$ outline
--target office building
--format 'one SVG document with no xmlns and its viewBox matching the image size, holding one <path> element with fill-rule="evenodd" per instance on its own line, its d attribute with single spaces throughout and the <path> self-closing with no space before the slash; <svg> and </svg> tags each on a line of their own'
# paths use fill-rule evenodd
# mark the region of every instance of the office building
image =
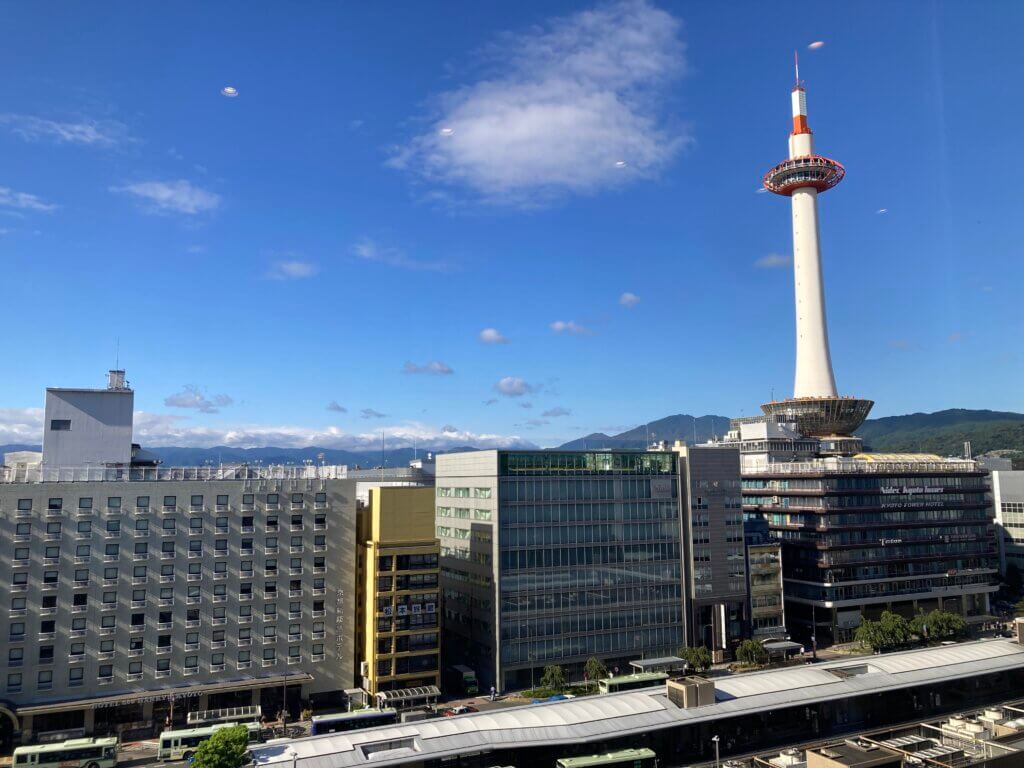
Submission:
<svg viewBox="0 0 1024 768">
<path fill-rule="evenodd" d="M 337 479 L 334 467 L 234 467 L 166 468 L 125 464 L 119 460 L 130 455 L 130 428 L 99 455 L 84 445 L 52 455 L 93 456 L 97 461 L 80 467 L 45 463 L 0 470 L 0 602 L 8 611 L 6 625 L 0 628 L 0 664 L 5 664 L 0 693 L 8 717 L 0 717 L 0 740 L 9 726 L 26 742 L 56 732 L 67 734 L 113 733 L 127 727 L 143 731 L 170 719 L 182 723 L 188 710 L 258 704 L 271 719 L 280 711 L 284 695 L 294 716 L 304 701 L 327 706 L 353 684 L 355 568 L 355 483 Z M 70 428 L 55 431 L 75 433 L 83 417 L 67 411 Z M 92 405 L 78 401 L 84 414 Z"/>
<path fill-rule="evenodd" d="M 436 520 L 441 547 L 441 580 L 444 609 L 444 656 L 447 664 L 471 665 L 485 691 L 493 684 L 500 690 L 526 689 L 539 682 L 544 665 L 561 664 L 570 679 L 582 680 L 584 663 L 591 655 L 605 660 L 609 668 L 627 669 L 631 658 L 673 655 L 684 641 L 678 461 L 673 451 L 490 451 L 438 455 L 437 459 Z"/>
<path fill-rule="evenodd" d="M 781 543 L 771 537 L 769 526 L 761 516 L 747 516 L 744 523 L 750 618 L 750 637 L 761 642 L 785 640 L 788 636 L 785 620 L 782 555 Z"/>
<path fill-rule="evenodd" d="M 1004 469 L 991 472 L 991 487 L 996 527 L 996 532 L 999 549 L 1000 572 L 1005 575 L 1009 566 L 1015 566 L 1019 573 L 1024 574 L 1024 471 Z"/>
<path fill-rule="evenodd" d="M 716 661 L 724 661 L 732 647 L 750 634 L 749 598 L 740 473 L 740 451 L 735 448 L 704 446 L 689 447 L 678 443 L 674 448 L 679 458 L 680 502 L 682 532 L 686 645 L 708 647 Z"/>
<path fill-rule="evenodd" d="M 369 503 L 359 509 L 357 533 L 359 586 L 357 623 L 361 631 L 357 644 L 363 688 L 373 696 L 379 693 L 440 685 L 440 656 L 439 542 L 435 535 L 434 489 L 430 487 L 374 487 L 368 489 Z"/>
</svg>

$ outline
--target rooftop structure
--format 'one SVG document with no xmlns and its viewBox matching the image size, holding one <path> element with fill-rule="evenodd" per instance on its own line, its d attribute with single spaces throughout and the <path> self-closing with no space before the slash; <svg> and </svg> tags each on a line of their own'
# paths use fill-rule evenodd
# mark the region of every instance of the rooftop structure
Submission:
<svg viewBox="0 0 1024 768">
<path fill-rule="evenodd" d="M 253 748 L 255 765 L 283 768 L 351 768 L 356 766 L 417 764 L 456 756 L 479 755 L 478 765 L 514 764 L 545 766 L 553 764 L 552 756 L 594 753 L 596 744 L 607 750 L 647 745 L 667 764 L 690 764 L 707 752 L 707 726 L 736 735 L 732 747 L 723 739 L 723 754 L 759 748 L 784 737 L 790 727 L 799 735 L 826 729 L 851 732 L 906 717 L 905 711 L 926 713 L 942 707 L 948 696 L 962 703 L 983 697 L 993 702 L 1008 699 L 1024 682 L 1024 648 L 1008 640 L 991 640 L 792 668 L 715 678 L 714 703 L 689 708 L 673 705 L 664 687 L 463 715 L 455 718 L 384 727 Z"/>
<path fill-rule="evenodd" d="M 108 385 L 103 389 L 67 388 L 47 388 L 45 400 L 42 464 L 49 468 L 92 465 L 103 466 L 127 466 L 131 463 L 134 393 L 127 384 L 124 370 L 110 370 L 108 374 Z"/>
</svg>

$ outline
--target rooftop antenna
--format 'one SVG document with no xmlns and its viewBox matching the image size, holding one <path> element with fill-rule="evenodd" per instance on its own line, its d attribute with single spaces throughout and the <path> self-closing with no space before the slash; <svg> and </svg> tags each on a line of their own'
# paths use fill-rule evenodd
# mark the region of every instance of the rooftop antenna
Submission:
<svg viewBox="0 0 1024 768">
<path fill-rule="evenodd" d="M 794 48 L 794 55 L 795 77 L 795 87 L 800 87 L 799 68 L 798 55 L 798 51 Z"/>
<path fill-rule="evenodd" d="M 693 419 L 693 444 L 696 445 L 697 443 L 697 419 Z"/>
<path fill-rule="evenodd" d="M 119 361 L 119 337 L 115 337 L 115 369 L 120 370 Z"/>
</svg>

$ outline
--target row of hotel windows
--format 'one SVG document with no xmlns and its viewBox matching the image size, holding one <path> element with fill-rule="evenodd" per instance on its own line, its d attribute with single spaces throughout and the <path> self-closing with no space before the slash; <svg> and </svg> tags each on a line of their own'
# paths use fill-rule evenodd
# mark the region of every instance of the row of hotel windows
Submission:
<svg viewBox="0 0 1024 768">
<path fill-rule="evenodd" d="M 87 592 L 73 594 L 72 612 L 85 612 L 89 604 Z M 27 608 L 27 597 L 15 596 L 11 598 L 11 616 L 23 615 Z M 118 593 L 114 590 L 102 592 L 102 606 L 106 609 L 113 610 L 118 607 Z M 174 587 L 159 588 L 158 598 L 160 606 L 169 606 L 174 604 Z M 185 601 L 189 604 L 201 604 L 201 587 L 197 585 L 188 585 Z M 131 607 L 145 607 L 148 592 L 144 589 L 134 589 L 131 594 Z M 52 613 L 57 611 L 57 595 L 42 595 L 40 606 L 42 610 Z M 275 600 L 279 593 L 277 581 L 268 581 L 263 583 L 262 597 Z M 301 578 L 288 581 L 288 597 L 300 597 L 304 591 Z M 253 582 L 244 582 L 239 585 L 238 600 L 245 601 L 253 598 Z M 227 598 L 227 584 L 215 584 L 212 593 L 214 602 L 224 602 Z M 323 579 L 316 579 L 313 583 L 313 595 L 326 593 L 325 583 Z"/>
<path fill-rule="evenodd" d="M 25 649 L 21 647 L 9 648 L 8 667 L 18 667 L 23 665 L 25 658 Z M 38 664 L 51 664 L 54 660 L 54 645 L 43 645 L 38 647 Z M 86 642 L 72 642 L 69 646 L 69 661 L 79 661 L 85 655 Z M 252 644 L 252 629 L 247 627 L 240 627 L 234 642 L 239 646 L 247 646 Z M 172 648 L 172 635 L 159 635 L 155 646 L 158 654 L 170 653 Z M 227 641 L 226 630 L 213 630 L 211 637 L 211 649 L 224 648 Z M 200 636 L 198 632 L 190 632 L 185 635 L 184 651 L 193 651 L 199 648 Z M 112 658 L 115 651 L 114 639 L 100 641 L 99 648 L 100 658 Z M 141 655 L 145 649 L 144 639 L 138 636 L 130 638 L 129 655 L 134 656 Z M 266 625 L 263 629 L 263 641 L 264 645 L 278 641 L 276 625 Z M 299 642 L 302 638 L 302 624 L 288 624 L 288 642 Z M 325 621 L 315 621 L 312 625 L 312 639 L 316 640 L 325 638 Z"/>
<path fill-rule="evenodd" d="M 85 675 L 85 667 L 70 667 L 68 671 L 67 686 L 76 687 L 84 685 Z M 52 688 L 54 679 L 53 670 L 42 670 L 37 673 L 36 690 L 48 690 Z M 19 672 L 7 674 L 7 693 L 16 693 L 22 691 L 23 675 Z M 113 678 L 114 664 L 100 664 L 97 670 L 97 683 L 102 684 L 111 682 Z M 199 673 L 199 655 L 190 655 L 185 657 L 182 670 L 185 675 Z M 225 652 L 211 653 L 209 668 L 210 673 L 225 670 Z M 171 673 L 171 659 L 164 658 L 156 660 L 155 677 L 169 677 Z M 237 650 L 236 665 L 240 670 L 252 666 L 252 652 L 248 650 Z M 143 663 L 138 661 L 128 663 L 128 681 L 141 679 L 143 674 Z M 262 653 L 262 666 L 270 666 L 278 663 L 276 648 L 263 648 Z M 310 660 L 314 662 L 324 661 L 325 655 L 325 647 L 323 643 L 312 645 Z M 289 646 L 287 653 L 288 664 L 299 663 L 302 657 L 300 646 Z"/>
<path fill-rule="evenodd" d="M 475 498 L 488 499 L 492 498 L 492 488 L 482 488 L 476 487 L 472 488 L 462 487 L 439 487 L 437 489 L 437 497 L 443 497 L 466 498 Z"/>
<path fill-rule="evenodd" d="M 17 511 L 33 511 L 33 498 L 22 498 L 17 501 Z M 191 495 L 189 504 L 192 509 L 203 510 L 205 497 L 201 495 Z M 136 496 L 136 508 L 140 510 L 151 508 L 151 496 Z M 63 510 L 63 498 L 48 498 L 47 510 L 55 511 Z M 107 497 L 106 509 L 111 510 L 122 509 L 122 497 Z M 162 506 L 165 510 L 177 508 L 177 496 L 169 495 L 162 498 Z M 93 509 L 93 497 L 78 497 L 78 510 Z M 266 495 L 265 504 L 269 509 L 281 503 L 279 494 L 273 493 Z M 305 495 L 301 493 L 293 493 L 290 497 L 292 507 L 301 507 L 305 502 Z M 242 507 L 252 507 L 255 503 L 255 494 L 242 494 Z M 326 492 L 317 492 L 314 497 L 314 503 L 319 506 L 327 505 L 327 496 Z M 226 508 L 229 504 L 229 495 L 216 495 L 216 504 L 217 508 Z"/>
<path fill-rule="evenodd" d="M 12 592 L 26 591 L 30 580 L 28 571 L 17 571 L 12 574 Z M 88 587 L 90 581 L 90 573 L 88 569 L 75 569 L 74 574 L 74 588 Z M 59 571 L 49 570 L 43 572 L 42 586 L 55 589 L 59 583 Z M 133 584 L 147 583 L 149 572 L 147 566 L 133 566 L 132 575 Z M 119 568 L 111 566 L 104 569 L 103 574 L 104 586 L 114 586 L 119 578 Z M 163 564 L 160 568 L 160 583 L 174 582 L 176 569 L 173 564 Z M 198 562 L 188 564 L 187 581 L 202 581 L 203 565 Z M 213 566 L 214 579 L 226 579 L 228 575 L 228 561 L 216 561 Z M 291 558 L 289 562 L 289 575 L 297 575 L 303 572 L 303 558 Z M 264 565 L 264 576 L 278 574 L 277 558 L 267 558 Z M 313 559 L 313 574 L 326 573 L 326 557 L 318 556 Z M 242 560 L 240 564 L 240 574 L 254 574 L 253 560 Z M 324 578 L 315 578 L 313 584 L 314 590 L 324 588 Z M 251 593 L 251 584 L 241 583 L 242 594 Z M 265 591 L 276 591 L 275 582 L 265 582 Z M 301 584 L 301 580 L 292 580 L 291 584 Z"/>
<path fill-rule="evenodd" d="M 25 638 L 25 621 L 15 621 L 10 624 L 8 639 L 12 642 L 22 642 Z M 44 619 L 39 622 L 39 634 L 41 639 L 53 638 L 57 630 L 57 622 L 52 619 Z M 100 618 L 100 634 L 112 635 L 117 628 L 117 616 L 111 614 Z M 84 637 L 89 622 L 81 616 L 71 620 L 71 637 Z M 132 613 L 129 627 L 132 632 L 144 632 L 146 628 L 146 615 L 142 613 Z M 157 619 L 157 629 L 171 629 L 173 625 L 173 617 L 171 611 L 161 611 Z M 223 608 L 214 608 L 211 614 L 211 624 L 223 626 L 227 624 L 227 610 Z M 200 623 L 200 613 L 198 608 L 190 608 L 185 619 L 185 627 L 198 627 Z M 238 624 L 245 624 L 252 621 L 252 605 L 239 606 Z M 273 621 L 277 619 L 277 603 L 267 603 L 263 608 L 263 621 Z M 302 606 L 298 603 L 290 603 L 288 615 L 289 619 L 302 619 Z M 326 613 L 323 600 L 314 601 L 312 616 L 323 617 Z M 271 623 L 263 626 L 263 638 L 275 638 L 277 634 L 277 627 Z M 321 626 L 319 631 L 323 631 L 323 622 L 314 622 L 314 627 Z M 241 628 L 238 633 L 249 632 L 249 628 Z M 302 633 L 289 630 L 289 635 L 297 635 Z M 113 640 L 109 640 L 110 645 L 113 651 Z"/>
<path fill-rule="evenodd" d="M 77 544 L 75 548 L 74 555 L 76 562 L 83 563 L 93 555 L 92 544 Z M 31 548 L 14 546 L 13 558 L 15 565 L 28 564 L 30 560 Z M 149 542 L 135 542 L 132 553 L 133 559 L 140 560 L 149 559 Z M 188 542 L 187 551 L 190 558 L 198 558 L 203 556 L 203 539 L 195 539 Z M 61 556 L 61 546 L 57 544 L 44 546 L 43 556 L 46 561 L 57 561 Z M 160 552 L 162 558 L 172 559 L 178 551 L 175 541 L 163 541 Z M 121 555 L 120 545 L 116 543 L 107 543 L 104 548 L 104 559 L 109 560 L 118 559 Z M 304 552 L 304 543 L 302 536 L 293 536 L 289 543 L 289 553 Z M 279 550 L 278 537 L 266 537 L 263 552 L 273 554 Z M 227 539 L 218 539 L 214 541 L 214 554 L 227 554 L 229 550 Z M 317 535 L 314 539 L 314 552 L 327 550 L 326 535 Z M 254 554 L 253 540 L 249 539 L 242 542 L 239 551 L 241 555 Z M 302 558 L 292 558 L 293 566 L 301 569 Z M 267 563 L 274 562 L 272 569 L 276 569 L 276 559 L 268 558 Z"/>
<path fill-rule="evenodd" d="M 438 670 L 438 659 L 436 654 L 427 654 L 421 656 L 401 657 L 394 659 L 394 667 L 392 667 L 392 659 L 377 660 L 377 675 L 383 677 Z"/>
<path fill-rule="evenodd" d="M 484 521 L 488 521 L 492 520 L 492 511 L 484 509 L 474 509 L 470 510 L 469 508 L 439 506 L 435 508 L 437 517 L 452 517 L 458 519 L 468 519 L 472 516 L 473 519 Z"/>
<path fill-rule="evenodd" d="M 26 624 L 22 621 L 9 623 L 9 641 L 20 642 L 25 638 Z M 112 634 L 117 628 L 117 614 L 101 615 L 100 634 Z M 131 613 L 129 627 L 132 632 L 143 632 L 146 628 L 146 613 Z M 227 607 L 214 607 L 210 615 L 212 625 L 227 625 Z M 71 629 L 72 636 L 82 636 L 87 631 L 88 621 L 86 617 L 72 618 Z M 159 611 L 156 624 L 158 629 L 171 629 L 173 625 L 173 611 Z M 39 633 L 42 637 L 55 635 L 56 630 L 56 621 L 52 619 L 41 619 L 39 625 Z M 186 627 L 198 627 L 201 620 L 200 610 L 196 608 L 189 608 L 186 615 Z M 252 621 L 253 610 L 251 605 L 240 605 L 238 609 L 237 622 L 247 623 Z M 274 620 L 278 617 L 277 603 L 265 603 L 262 609 L 263 621 Z M 288 619 L 302 619 L 302 607 L 300 602 L 289 602 Z M 319 600 L 313 603 L 312 616 L 316 618 L 325 616 L 325 601 Z M 272 636 L 274 627 L 267 624 L 264 628 L 265 636 Z"/>
<path fill-rule="evenodd" d="M 413 554 L 411 555 L 383 555 L 378 557 L 378 572 L 391 571 L 395 569 L 399 571 L 434 569 L 438 568 L 438 554 Z"/>
<path fill-rule="evenodd" d="M 122 520 L 117 518 L 106 520 L 101 530 L 107 538 L 119 535 L 122 530 Z M 172 535 L 177 532 L 178 522 L 176 517 L 165 517 L 160 522 L 159 529 L 162 535 Z M 62 521 L 50 521 L 45 524 L 45 535 L 47 539 L 57 539 L 64 530 Z M 92 520 L 80 520 L 76 522 L 75 533 L 78 538 L 90 537 L 94 530 Z M 151 530 L 149 518 L 135 518 L 133 526 L 123 528 L 134 531 L 136 535 L 142 535 Z M 189 535 L 202 535 L 204 531 L 204 517 L 189 517 L 188 522 Z M 33 523 L 26 521 L 16 523 L 15 536 L 31 537 Z M 266 517 L 264 527 L 268 532 L 280 530 L 281 525 L 277 515 Z M 229 518 L 224 516 L 215 518 L 215 531 L 225 533 L 229 532 Z M 241 532 L 254 532 L 255 527 L 253 516 L 246 516 L 241 519 Z M 302 515 L 292 515 L 290 521 L 290 530 L 304 530 L 304 519 Z M 314 519 L 314 530 L 323 530 L 327 529 L 327 519 L 325 514 L 317 514 Z"/>
</svg>

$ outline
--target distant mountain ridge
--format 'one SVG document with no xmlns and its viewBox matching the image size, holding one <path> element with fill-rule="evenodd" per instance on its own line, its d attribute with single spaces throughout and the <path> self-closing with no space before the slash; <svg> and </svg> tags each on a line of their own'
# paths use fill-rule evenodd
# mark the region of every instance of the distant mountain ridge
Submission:
<svg viewBox="0 0 1024 768">
<path fill-rule="evenodd" d="M 886 452 L 925 452 L 946 456 L 961 455 L 964 441 L 971 441 L 974 456 L 997 450 L 1024 455 L 1024 413 L 985 410 L 950 409 L 931 413 L 918 413 L 867 420 L 857 433 L 871 450 Z M 415 451 L 411 448 L 390 449 L 385 451 L 354 451 L 316 447 L 290 448 L 267 447 L 241 448 L 224 446 L 208 448 L 184 447 L 158 447 L 149 449 L 161 458 L 165 466 L 198 466 L 224 463 L 301 464 L 308 460 L 318 464 L 322 453 L 325 464 L 355 467 L 406 466 L 414 455 L 424 459 L 429 454 L 477 450 L 473 445 L 438 449 L 426 446 Z M 649 422 L 618 434 L 595 433 L 561 444 L 561 450 L 578 450 L 607 448 L 644 449 L 650 442 L 683 440 L 700 443 L 726 434 L 730 418 L 718 415 L 693 416 L 686 414 L 677 414 Z M 38 445 L 12 444 L 0 446 L 0 453 L 24 450 L 41 450 Z"/>
</svg>

